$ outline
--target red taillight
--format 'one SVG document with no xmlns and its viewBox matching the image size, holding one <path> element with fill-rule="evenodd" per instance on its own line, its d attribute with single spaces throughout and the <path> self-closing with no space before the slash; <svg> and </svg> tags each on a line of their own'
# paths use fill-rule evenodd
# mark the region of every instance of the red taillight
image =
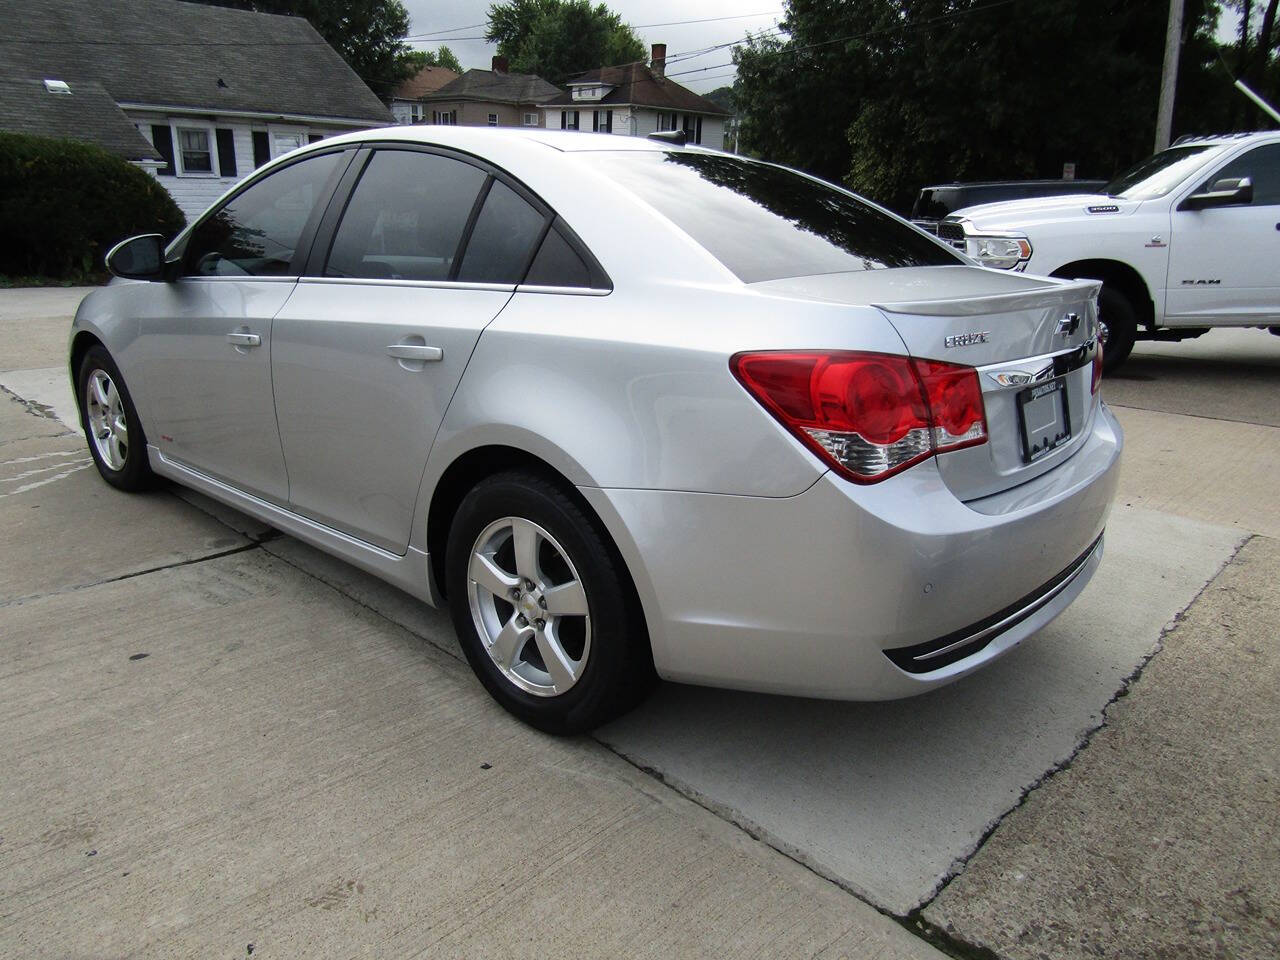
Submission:
<svg viewBox="0 0 1280 960">
<path fill-rule="evenodd" d="M 975 369 L 941 362 L 870 353 L 838 352 L 763 352 L 736 354 L 729 363 L 735 376 L 778 420 L 840 474 L 859 483 L 877 482 L 937 453 L 982 443 L 987 437 L 984 406 Z"/>
<path fill-rule="evenodd" d="M 1104 356 L 1103 343 L 1100 336 L 1096 342 L 1096 348 L 1092 366 L 1091 385 L 1091 393 L 1096 394 L 1099 388 L 1103 372 L 1103 364 Z"/>
</svg>

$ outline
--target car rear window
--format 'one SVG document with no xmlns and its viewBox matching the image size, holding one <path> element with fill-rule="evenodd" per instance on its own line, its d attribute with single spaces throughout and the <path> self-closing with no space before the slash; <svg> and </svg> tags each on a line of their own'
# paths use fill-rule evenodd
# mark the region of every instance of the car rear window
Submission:
<svg viewBox="0 0 1280 960">
<path fill-rule="evenodd" d="M 727 155 L 658 151 L 594 154 L 594 159 L 606 174 L 647 202 L 688 234 L 743 281 L 748 283 L 787 277 L 901 267 L 949 265 L 965 262 L 950 250 L 888 214 L 855 197 L 786 169 Z"/>
</svg>

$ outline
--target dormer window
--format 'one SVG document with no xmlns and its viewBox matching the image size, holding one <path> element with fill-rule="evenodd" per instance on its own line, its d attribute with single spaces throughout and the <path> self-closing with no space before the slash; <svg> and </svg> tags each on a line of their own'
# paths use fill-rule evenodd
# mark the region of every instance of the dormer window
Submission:
<svg viewBox="0 0 1280 960">
<path fill-rule="evenodd" d="M 53 94 L 66 95 L 71 95 L 71 90 L 68 84 L 62 80 L 48 79 L 43 80 L 46 91 Z"/>
</svg>

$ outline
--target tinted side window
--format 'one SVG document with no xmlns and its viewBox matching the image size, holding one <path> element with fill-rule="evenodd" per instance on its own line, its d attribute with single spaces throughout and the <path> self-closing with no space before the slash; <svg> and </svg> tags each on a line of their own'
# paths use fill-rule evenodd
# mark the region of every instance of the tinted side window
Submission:
<svg viewBox="0 0 1280 960">
<path fill-rule="evenodd" d="M 1256 147 L 1223 167 L 1201 186 L 1201 190 L 1208 190 L 1219 179 L 1250 177 L 1253 185 L 1253 206 L 1280 204 L 1280 142 Z"/>
<path fill-rule="evenodd" d="M 301 265 L 292 261 L 303 230 L 341 156 L 331 153 L 304 159 L 269 175 L 235 196 L 227 204 L 196 227 L 186 245 L 185 274 L 197 276 L 296 276 Z"/>
<path fill-rule="evenodd" d="M 551 229 L 547 234 L 524 280 L 525 284 L 564 287 L 591 287 L 590 271 L 582 259 L 557 230 Z"/>
<path fill-rule="evenodd" d="M 325 276 L 383 279 L 448 280 L 461 239 L 486 173 L 469 164 L 446 156 L 401 150 L 382 150 L 374 154 L 355 189 L 337 231 L 326 265 Z"/>
<path fill-rule="evenodd" d="M 469 240 L 457 280 L 473 282 L 518 283 L 522 280 L 535 244 L 540 236 L 545 220 L 543 215 L 502 182 L 494 180 Z"/>
</svg>

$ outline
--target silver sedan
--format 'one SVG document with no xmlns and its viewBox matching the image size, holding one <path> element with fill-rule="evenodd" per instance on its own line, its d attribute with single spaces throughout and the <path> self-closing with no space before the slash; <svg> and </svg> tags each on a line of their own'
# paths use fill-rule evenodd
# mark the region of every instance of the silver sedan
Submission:
<svg viewBox="0 0 1280 960">
<path fill-rule="evenodd" d="M 118 280 L 86 298 L 73 323 L 69 363 L 91 452 L 105 481 L 135 491 L 163 478 L 191 487 L 363 568 L 432 605 L 448 601 L 461 645 L 481 682 L 514 715 L 558 733 L 589 728 L 635 704 L 656 678 L 804 696 L 879 700 L 924 692 L 986 665 L 1060 614 L 1095 572 L 1117 479 L 1122 433 L 1098 395 L 1097 286 L 985 269 L 870 202 L 792 170 L 663 140 L 557 132 L 402 126 L 339 137 L 296 151 L 255 172 L 165 247 L 155 234 L 122 242 L 107 259 Z"/>
</svg>

